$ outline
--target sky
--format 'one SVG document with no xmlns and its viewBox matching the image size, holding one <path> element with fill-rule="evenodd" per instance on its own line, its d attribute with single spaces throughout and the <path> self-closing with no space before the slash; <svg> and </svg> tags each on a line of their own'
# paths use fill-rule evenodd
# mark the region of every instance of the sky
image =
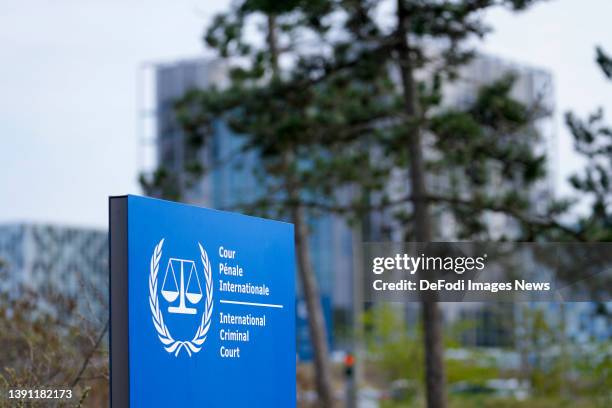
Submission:
<svg viewBox="0 0 612 408">
<path fill-rule="evenodd" d="M 201 39 L 205 25 L 215 13 L 228 5 L 230 1 L 161 0 L 133 1 L 107 0 L 101 1 L 67 0 L 41 1 L 24 0 L 0 4 L 0 176 L 0 223 L 37 222 L 107 228 L 107 196 L 141 192 L 137 182 L 143 148 L 138 139 L 141 120 L 138 111 L 139 86 L 143 64 L 152 61 L 167 61 L 206 54 Z M 520 63 L 545 69 L 551 72 L 555 82 L 559 172 L 557 186 L 560 193 L 567 191 L 562 180 L 579 164 L 572 154 L 570 136 L 562 124 L 562 114 L 570 109 L 583 115 L 602 105 L 612 119 L 612 85 L 604 80 L 594 63 L 594 46 L 600 45 L 612 52 L 612 27 L 608 24 L 612 11 L 612 2 L 608 0 L 550 0 L 519 14 L 498 10 L 486 13 L 485 19 L 495 30 L 479 46 L 483 51 Z"/>
</svg>

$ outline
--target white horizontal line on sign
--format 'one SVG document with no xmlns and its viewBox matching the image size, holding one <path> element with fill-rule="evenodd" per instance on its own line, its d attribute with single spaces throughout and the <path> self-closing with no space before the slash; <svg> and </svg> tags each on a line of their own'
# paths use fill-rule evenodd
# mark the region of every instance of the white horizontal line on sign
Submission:
<svg viewBox="0 0 612 408">
<path fill-rule="evenodd" d="M 282 308 L 285 306 L 278 304 L 267 304 L 263 303 L 245 302 L 240 301 L 224 300 L 220 300 L 220 303 L 233 304 L 262 307 L 277 308 Z"/>
</svg>

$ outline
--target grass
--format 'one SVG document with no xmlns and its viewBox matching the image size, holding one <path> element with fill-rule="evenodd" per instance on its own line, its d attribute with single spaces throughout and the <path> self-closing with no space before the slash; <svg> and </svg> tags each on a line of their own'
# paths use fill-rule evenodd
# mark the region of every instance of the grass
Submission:
<svg viewBox="0 0 612 408">
<path fill-rule="evenodd" d="M 449 400 L 449 408 L 566 408 L 600 408 L 609 407 L 609 401 L 598 401 L 594 399 L 581 398 L 573 399 L 565 399 L 550 397 L 532 398 L 522 401 L 492 397 L 478 396 L 471 397 L 467 396 L 452 396 Z M 425 406 L 423 401 L 419 399 L 408 402 L 395 402 L 387 401 L 381 404 L 381 408 L 420 408 Z"/>
</svg>

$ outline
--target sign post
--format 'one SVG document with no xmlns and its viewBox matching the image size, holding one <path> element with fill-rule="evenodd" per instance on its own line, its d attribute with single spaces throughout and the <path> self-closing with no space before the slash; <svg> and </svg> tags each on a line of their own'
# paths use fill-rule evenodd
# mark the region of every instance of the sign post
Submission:
<svg viewBox="0 0 612 408">
<path fill-rule="evenodd" d="M 285 223 L 136 196 L 110 197 L 110 291 L 111 403 L 113 407 L 274 407 L 295 408 L 295 287 L 293 225 Z"/>
</svg>

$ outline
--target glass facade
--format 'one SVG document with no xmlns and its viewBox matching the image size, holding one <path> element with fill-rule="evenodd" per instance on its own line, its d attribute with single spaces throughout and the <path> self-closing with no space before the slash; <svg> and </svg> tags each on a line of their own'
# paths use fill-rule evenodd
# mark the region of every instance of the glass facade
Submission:
<svg viewBox="0 0 612 408">
<path fill-rule="evenodd" d="M 3 289 L 19 297 L 19 288 L 33 290 L 40 294 L 42 299 L 52 300 L 56 294 L 72 299 L 76 304 L 76 313 L 94 313 L 97 320 L 106 321 L 107 305 L 102 299 L 106 299 L 108 291 L 108 237 L 106 231 L 49 225 L 29 224 L 0 225 L 0 253 L 1 267 L 4 277 L 2 281 Z"/>
</svg>

